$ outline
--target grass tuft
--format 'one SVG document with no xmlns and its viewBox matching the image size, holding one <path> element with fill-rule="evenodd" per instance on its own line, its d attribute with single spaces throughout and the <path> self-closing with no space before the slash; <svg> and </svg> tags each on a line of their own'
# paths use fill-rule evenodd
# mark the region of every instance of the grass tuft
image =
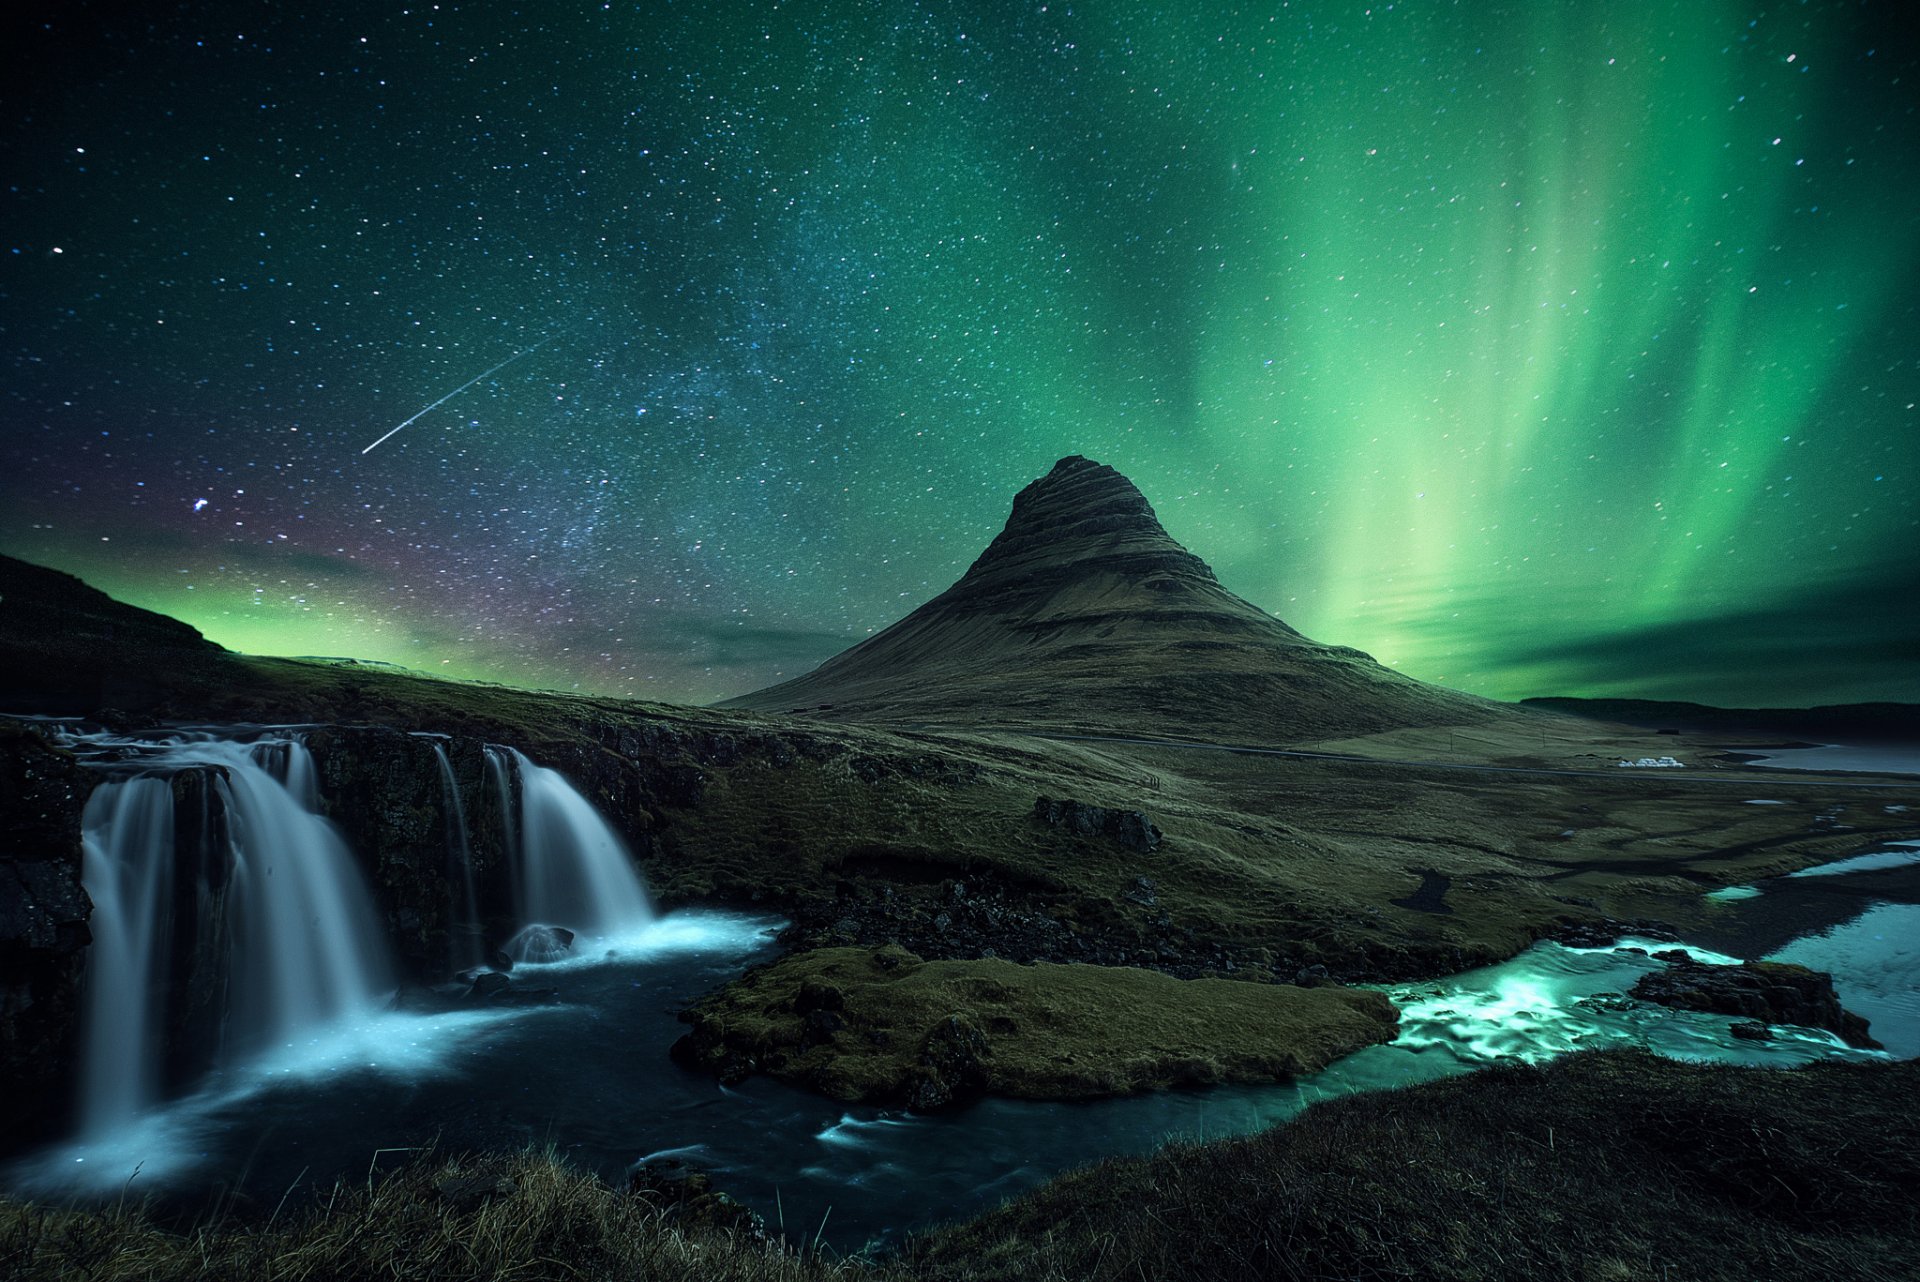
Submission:
<svg viewBox="0 0 1920 1282">
<path fill-rule="evenodd" d="M 397 1278 L 475 1282 L 529 1282 L 534 1279 L 698 1279 L 702 1282 L 820 1282 L 877 1275 L 861 1264 L 831 1260 L 817 1250 L 799 1253 L 764 1235 L 689 1227 L 663 1205 L 613 1188 L 546 1153 L 453 1158 L 426 1154 L 371 1182 L 345 1180 L 298 1212 L 283 1209 L 262 1223 L 219 1214 L 183 1232 L 164 1231 L 138 1206 L 116 1206 L 100 1211 L 59 1209 L 0 1201 L 0 1273 L 23 1282 L 180 1282 L 250 1278 L 259 1282 L 325 1282 L 330 1279 Z"/>
</svg>

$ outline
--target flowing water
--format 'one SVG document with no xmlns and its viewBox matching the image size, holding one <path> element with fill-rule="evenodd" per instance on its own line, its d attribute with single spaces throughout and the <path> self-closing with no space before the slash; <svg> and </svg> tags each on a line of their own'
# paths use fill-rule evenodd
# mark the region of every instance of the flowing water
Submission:
<svg viewBox="0 0 1920 1282">
<path fill-rule="evenodd" d="M 297 1039 L 312 1029 L 371 1005 L 392 986 L 386 944 L 357 868 L 336 830 L 316 813 L 318 791 L 311 756 L 293 739 L 270 738 L 248 743 L 185 733 L 154 743 L 99 736 L 74 739 L 72 747 L 111 776 L 95 789 L 83 814 L 83 883 L 97 906 L 89 925 L 94 941 L 83 991 L 86 1030 L 79 1105 L 81 1131 L 96 1136 L 110 1132 L 156 1100 L 169 1050 L 161 1042 L 170 989 L 190 979 L 174 970 L 191 966 L 193 987 L 224 1008 L 210 1016 L 218 1054 L 253 1052 Z M 196 851 L 196 866 L 182 866 L 173 779 L 194 775 L 217 800 L 219 839 Z"/>
<path fill-rule="evenodd" d="M 214 1186 L 236 1186 L 260 1203 L 400 1160 L 435 1137 L 443 1150 L 548 1144 L 613 1180 L 647 1159 L 675 1155 L 713 1172 L 718 1183 L 796 1238 L 816 1235 L 844 1249 L 988 1206 L 1068 1168 L 1109 1155 L 1147 1152 L 1171 1136 L 1216 1137 L 1262 1129 L 1327 1096 L 1432 1080 L 1500 1061 L 1536 1061 L 1587 1047 L 1633 1045 L 1688 1059 L 1762 1065 L 1884 1058 L 1813 1030 L 1780 1028 L 1764 1043 L 1731 1038 L 1729 1018 L 1640 1005 L 1622 997 L 1666 945 L 1636 940 L 1601 950 L 1542 943 L 1503 964 L 1433 982 L 1388 987 L 1403 1015 L 1399 1036 L 1294 1082 L 1067 1104 L 995 1100 L 938 1116 L 842 1105 L 759 1078 L 732 1088 L 674 1066 L 665 1051 L 683 1030 L 674 1013 L 772 951 L 779 922 L 713 911 L 654 915 L 628 855 L 594 808 L 558 773 L 501 749 L 487 759 L 488 785 L 500 789 L 524 916 L 586 937 L 558 961 L 525 961 L 512 971 L 513 986 L 552 989 L 553 1004 L 503 1009 L 473 1006 L 413 1015 L 358 999 L 329 1009 L 303 988 L 286 999 L 308 1011 L 302 1033 L 250 1055 L 231 1055 L 187 1095 L 141 1110 L 152 1093 L 120 1086 L 114 1121 L 87 1127 L 77 1141 L 18 1159 L 6 1175 L 13 1188 L 37 1194 L 148 1192 L 190 1208 Z M 1894 1054 L 1920 1054 L 1920 975 L 1915 969 L 1920 869 L 1904 849 L 1762 884 L 1744 899 L 1719 899 L 1714 927 L 1690 951 L 1705 962 L 1771 954 L 1833 971 L 1844 1003 L 1866 1015 Z M 121 764 L 116 790 L 88 809 L 88 887 L 115 868 L 97 923 L 151 921 L 151 933 L 128 929 L 118 952 L 96 952 L 95 975 L 138 970 L 165 928 L 153 897 L 165 788 Z M 235 824 L 236 866 L 270 810 L 318 864 L 331 867 L 340 850 L 314 835 L 309 764 L 289 745 L 193 749 L 225 764 L 222 796 L 255 819 Z M 134 985 L 102 1021 L 136 1028 Z"/>
<path fill-rule="evenodd" d="M 1844 1006 L 1870 1020 L 1872 1035 L 1898 1057 L 1920 1057 L 1920 841 L 1892 841 L 1880 849 L 1750 885 L 1729 887 L 1707 896 L 1723 909 L 1698 935 L 1701 942 L 1749 957 L 1762 957 L 1831 972 Z M 1771 750 L 1756 763 L 1788 773 L 1796 770 L 1851 771 L 1920 775 L 1920 745 L 1881 743 L 1865 746 L 1830 745 L 1801 749 Z M 1845 822 L 1845 806 L 1799 799 L 1755 798 L 1749 804 L 1805 806 L 1811 824 Z M 1905 815 L 1907 805 L 1885 805 L 1886 814 Z"/>
<path fill-rule="evenodd" d="M 524 929 L 506 948 L 516 961 L 552 961 L 563 951 L 616 944 L 645 930 L 657 919 L 651 900 L 624 842 L 586 798 L 558 771 L 535 764 L 516 750 L 489 749 L 497 785 L 505 789 L 510 778 L 519 781 L 512 806 L 502 806 L 514 829 L 507 844 L 517 858 L 516 903 Z M 563 947 L 555 944 L 555 927 L 587 939 Z M 498 760 L 499 753 L 510 759 L 511 768 Z"/>
<path fill-rule="evenodd" d="M 432 744 L 441 779 L 443 815 L 447 836 L 448 885 L 453 901 L 450 906 L 452 926 L 449 932 L 450 966 L 454 972 L 480 965 L 483 958 L 482 926 L 473 874 L 471 842 L 464 806 L 446 749 L 440 742 Z"/>
<path fill-rule="evenodd" d="M 1793 963 L 1832 973 L 1844 1006 L 1870 1020 L 1872 1035 L 1898 1057 L 1920 1056 L 1920 841 L 1890 842 L 1885 848 L 1746 886 L 1730 887 L 1707 896 L 1722 907 L 1695 935 L 1701 942 L 1746 956 Z"/>
<path fill-rule="evenodd" d="M 165 778 L 145 777 L 105 783 L 92 792 L 83 815 L 83 885 L 94 905 L 83 1045 L 80 1123 L 83 1133 L 99 1136 L 123 1125 L 157 1097 L 160 1057 L 155 1037 L 156 991 L 164 984 L 172 914 L 174 825 L 173 793 Z"/>
<path fill-rule="evenodd" d="M 331 1021 L 372 1008 L 393 986 L 393 972 L 384 935 L 359 870 L 336 828 L 316 812 L 319 797 L 310 754 L 298 741 L 261 743 L 241 752 L 236 745 L 204 745 L 194 756 L 224 766 L 214 783 L 227 817 L 232 868 L 228 897 L 232 955 L 227 970 L 231 992 L 226 1032 L 229 1045 L 242 1051 L 284 1045 Z"/>
</svg>

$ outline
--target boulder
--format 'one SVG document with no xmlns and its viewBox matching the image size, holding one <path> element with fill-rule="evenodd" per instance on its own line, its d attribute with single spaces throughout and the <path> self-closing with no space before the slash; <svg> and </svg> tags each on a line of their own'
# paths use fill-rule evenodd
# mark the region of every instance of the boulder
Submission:
<svg viewBox="0 0 1920 1282">
<path fill-rule="evenodd" d="M 991 1053 L 985 1036 L 974 1024 L 959 1015 L 951 1015 L 935 1026 L 926 1039 L 908 1091 L 908 1106 L 916 1110 L 932 1110 L 968 1101 L 982 1093 L 987 1083 L 987 1072 L 982 1060 Z"/>
<path fill-rule="evenodd" d="M 1739 1016 L 1764 1024 L 1788 1024 L 1823 1029 L 1837 1034 L 1850 1046 L 1879 1050 L 1880 1044 L 1868 1035 L 1869 1021 L 1842 1008 L 1829 974 L 1786 963 L 1751 961 L 1729 966 L 1695 962 L 1685 951 L 1675 949 L 1652 954 L 1668 964 L 1665 969 L 1643 976 L 1630 992 L 1635 999 L 1680 1009 Z M 1752 1032 L 1734 1034 L 1751 1038 Z"/>
<path fill-rule="evenodd" d="M 537 924 L 522 928 L 505 947 L 505 953 L 523 962 L 540 963 L 560 960 L 569 954 L 575 938 L 574 932 L 563 927 Z"/>
</svg>

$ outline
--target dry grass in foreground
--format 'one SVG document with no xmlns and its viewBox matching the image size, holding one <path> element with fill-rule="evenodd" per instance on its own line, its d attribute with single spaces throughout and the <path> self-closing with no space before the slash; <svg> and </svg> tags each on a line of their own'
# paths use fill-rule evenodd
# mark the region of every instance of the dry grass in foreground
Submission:
<svg viewBox="0 0 1920 1282">
<path fill-rule="evenodd" d="M 719 1282 L 817 1282 L 881 1276 L 862 1264 L 806 1257 L 756 1234 L 690 1226 L 654 1201 L 617 1190 L 546 1155 L 531 1153 L 514 1156 L 420 1160 L 370 1184 L 344 1183 L 310 1207 L 263 1224 L 219 1220 L 178 1234 L 159 1230 L 140 1210 L 72 1211 L 0 1201 L 0 1277 L 28 1282 L 183 1282 L 215 1279 L 254 1282 L 306 1282 L 384 1278 L 488 1282 L 602 1279 Z"/>
</svg>

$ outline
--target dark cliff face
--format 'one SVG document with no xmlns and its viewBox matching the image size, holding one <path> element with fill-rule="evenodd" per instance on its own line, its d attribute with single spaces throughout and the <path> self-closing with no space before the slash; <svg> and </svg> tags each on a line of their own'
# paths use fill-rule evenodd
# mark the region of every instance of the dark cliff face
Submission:
<svg viewBox="0 0 1920 1282">
<path fill-rule="evenodd" d="M 1482 721 L 1508 713 L 1499 705 L 1403 678 L 1355 650 L 1316 643 L 1223 587 L 1206 564 L 1168 535 L 1140 490 L 1112 468 L 1074 455 L 1016 495 L 1007 524 L 958 582 L 899 622 L 799 678 L 722 704 L 841 720 L 1227 738 L 1248 743 L 1307 741 L 1416 725 Z"/>
<path fill-rule="evenodd" d="M 0 722 L 0 796 L 5 796 L 4 823 L 0 825 L 0 1077 L 8 1086 L 0 1095 L 0 1132 L 23 1138 L 47 1132 L 65 1106 L 78 1047 L 79 992 L 90 934 L 86 923 L 93 907 L 81 884 L 80 817 L 94 780 L 69 757 L 19 727 Z"/>
<path fill-rule="evenodd" d="M 516 747 L 538 764 L 559 770 L 624 839 L 657 896 L 668 904 L 688 898 L 748 899 L 752 891 L 744 879 L 736 885 L 706 869 L 691 874 L 677 846 L 666 839 L 677 818 L 701 807 L 711 775 L 735 768 L 777 770 L 833 756 L 834 749 L 811 736 L 689 730 L 669 724 L 625 719 L 585 725 L 567 739 L 533 741 L 514 736 L 428 735 L 375 726 L 322 726 L 303 734 L 319 773 L 324 811 L 359 859 L 406 975 L 421 981 L 439 980 L 459 964 L 455 935 L 476 926 L 484 949 L 498 948 L 518 930 L 502 800 L 486 760 L 489 746 Z M 448 860 L 456 812 L 449 804 L 435 747 L 446 754 L 463 813 L 479 921 L 467 923 L 457 873 Z"/>
</svg>

